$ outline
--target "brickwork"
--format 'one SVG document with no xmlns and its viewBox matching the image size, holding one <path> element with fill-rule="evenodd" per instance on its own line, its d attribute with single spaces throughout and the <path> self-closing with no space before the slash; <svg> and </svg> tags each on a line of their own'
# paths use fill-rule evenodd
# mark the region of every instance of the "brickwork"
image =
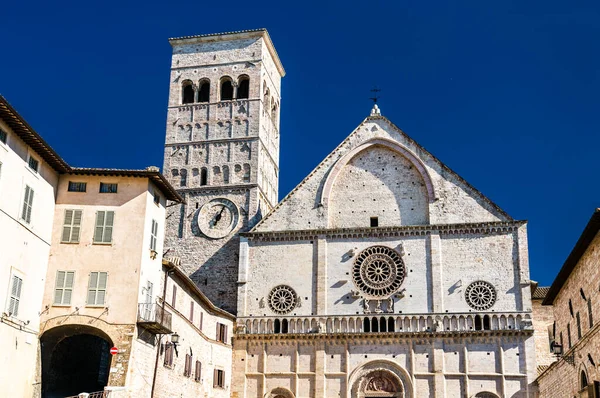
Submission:
<svg viewBox="0 0 600 398">
<path fill-rule="evenodd" d="M 549 365 L 556 360 L 550 349 L 551 334 L 553 322 L 554 322 L 553 309 L 551 306 L 542 306 L 542 298 L 534 298 L 532 301 L 534 334 L 536 353 L 536 358 L 538 367 L 542 366 Z"/>
<path fill-rule="evenodd" d="M 284 73 L 265 30 L 215 36 L 171 39 L 173 50 L 163 172 L 186 199 L 187 204 L 171 208 L 167 220 L 166 247 L 183 260 L 186 270 L 203 289 L 211 300 L 219 306 L 233 312 L 236 306 L 237 232 L 248 230 L 277 203 L 279 147 L 280 80 Z M 215 198 L 229 198 L 240 210 L 240 221 L 226 237 L 216 239 L 208 237 L 198 225 L 198 216 L 203 205 Z M 226 98 L 221 91 L 223 81 L 231 81 L 233 88 L 232 99 Z M 249 80 L 249 94 L 244 99 L 240 91 L 243 80 Z M 210 84 L 208 98 L 200 98 L 203 84 Z M 186 100 L 184 91 L 189 85 L 193 91 L 191 102 Z"/>
<path fill-rule="evenodd" d="M 585 372 L 588 383 L 600 380 L 600 375 L 596 365 L 600 364 L 600 317 L 600 294 L 598 287 L 600 276 L 600 234 L 596 234 L 573 270 L 565 281 L 552 306 L 556 327 L 555 340 L 563 346 L 565 358 L 573 357 L 573 364 L 569 364 L 564 358 L 560 360 L 547 369 L 538 379 L 540 397 L 564 397 L 577 396 L 583 388 L 581 381 L 581 373 Z M 588 299 L 591 305 L 592 314 L 590 318 Z M 579 327 L 582 333 L 579 337 Z M 569 344 L 569 329 L 571 342 Z"/>
</svg>

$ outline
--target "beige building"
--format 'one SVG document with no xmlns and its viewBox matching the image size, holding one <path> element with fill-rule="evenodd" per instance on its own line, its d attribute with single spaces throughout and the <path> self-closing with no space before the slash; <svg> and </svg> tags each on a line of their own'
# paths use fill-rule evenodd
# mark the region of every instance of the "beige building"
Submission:
<svg viewBox="0 0 600 398">
<path fill-rule="evenodd" d="M 600 276 L 600 209 L 596 209 L 542 302 L 553 309 L 554 320 L 551 339 L 555 342 L 554 352 L 558 355 L 558 360 L 545 369 L 537 378 L 541 398 L 588 397 L 600 397 L 600 373 L 598 369 L 600 362 L 600 323 L 598 319 L 600 312 L 600 294 L 599 290 Z"/>
<path fill-rule="evenodd" d="M 39 311 L 41 306 L 51 241 L 55 196 L 59 173 L 64 172 L 69 167 L 16 111 L 4 98 L 0 95 L 0 300 L 2 304 L 0 328 L 0 384 L 2 391 L 0 395 L 14 397 L 30 397 L 39 386 L 39 378 L 36 374 L 36 361 L 38 354 Z"/>
</svg>

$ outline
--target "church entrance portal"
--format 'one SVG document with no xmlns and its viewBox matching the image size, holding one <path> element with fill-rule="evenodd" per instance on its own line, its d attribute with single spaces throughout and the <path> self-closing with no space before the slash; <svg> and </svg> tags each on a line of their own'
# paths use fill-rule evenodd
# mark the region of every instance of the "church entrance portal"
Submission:
<svg viewBox="0 0 600 398">
<path fill-rule="evenodd" d="M 77 325 L 68 325 L 51 329 L 43 334 L 40 339 L 41 343 L 42 365 L 42 398 L 49 398 L 62 397 L 76 395 L 82 392 L 91 392 L 102 391 L 108 382 L 109 372 L 111 360 L 109 351 L 112 343 L 106 334 L 100 330 L 92 327 Z"/>
<path fill-rule="evenodd" d="M 397 379 L 397 377 L 387 370 L 375 370 L 363 376 L 359 383 L 360 383 L 359 390 L 359 397 L 363 398 L 404 397 L 403 389 Z"/>
</svg>

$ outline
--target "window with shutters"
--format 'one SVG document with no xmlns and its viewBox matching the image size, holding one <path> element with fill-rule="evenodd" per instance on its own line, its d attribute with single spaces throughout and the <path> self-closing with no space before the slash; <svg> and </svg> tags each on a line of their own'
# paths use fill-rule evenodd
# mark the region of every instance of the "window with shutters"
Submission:
<svg viewBox="0 0 600 398">
<path fill-rule="evenodd" d="M 192 361 L 192 357 L 190 354 L 186 354 L 185 361 L 184 372 L 184 376 L 186 377 L 190 377 L 191 375 Z"/>
<path fill-rule="evenodd" d="M 62 233 L 61 243 L 79 243 L 81 226 L 82 216 L 82 210 L 70 209 L 66 209 L 65 214 Z"/>
<path fill-rule="evenodd" d="M 195 381 L 200 382 L 201 380 L 201 376 L 202 366 L 201 362 L 197 360 L 195 364 L 195 368 L 194 379 Z"/>
<path fill-rule="evenodd" d="M 194 314 L 194 301 L 191 301 L 190 304 L 190 315 L 189 319 L 193 324 Z"/>
<path fill-rule="evenodd" d="M 203 324 L 203 312 L 200 312 L 200 317 L 199 328 L 202 332 Z"/>
<path fill-rule="evenodd" d="M 117 193 L 118 184 L 116 183 L 102 183 L 101 181 L 99 192 L 102 193 Z"/>
<path fill-rule="evenodd" d="M 0 143 L 1 141 L 4 145 L 5 144 L 7 143 L 7 139 L 8 135 L 7 132 L 1 129 L 0 130 Z"/>
<path fill-rule="evenodd" d="M 94 236 L 94 243 L 112 243 L 112 237 L 114 221 L 114 211 L 96 211 L 96 220 Z"/>
<path fill-rule="evenodd" d="M 28 160 L 28 164 L 30 169 L 37 173 L 39 168 L 39 161 L 30 155 Z"/>
<path fill-rule="evenodd" d="M 68 191 L 71 192 L 86 192 L 87 187 L 87 183 L 85 182 L 75 182 L 69 181 L 68 186 Z"/>
<path fill-rule="evenodd" d="M 171 368 L 173 367 L 173 358 L 174 346 L 170 343 L 166 343 L 165 345 L 164 358 L 164 366 Z"/>
<path fill-rule="evenodd" d="M 100 306 L 105 304 L 107 281 L 107 272 L 91 272 L 90 274 L 88 287 L 87 304 L 89 306 Z"/>
<path fill-rule="evenodd" d="M 155 191 L 153 197 L 154 202 L 156 205 L 160 205 L 160 195 L 159 193 Z"/>
<path fill-rule="evenodd" d="M 173 308 L 177 307 L 176 306 L 177 288 L 176 286 L 173 286 L 172 295 L 172 303 L 171 303 Z"/>
<path fill-rule="evenodd" d="M 215 369 L 214 372 L 214 378 L 213 387 L 215 387 L 224 388 L 225 384 L 225 374 L 224 370 L 219 369 Z"/>
<path fill-rule="evenodd" d="M 31 223 L 32 209 L 34 194 L 34 190 L 26 184 L 24 196 L 21 216 L 21 219 L 27 223 Z"/>
<path fill-rule="evenodd" d="M 22 290 L 23 279 L 16 275 L 13 275 L 11 281 L 10 296 L 7 311 L 10 316 L 18 316 L 19 307 L 21 294 Z"/>
<path fill-rule="evenodd" d="M 150 249 L 156 252 L 157 246 L 158 226 L 158 222 L 153 219 L 152 221 L 151 230 Z"/>
<path fill-rule="evenodd" d="M 70 305 L 72 296 L 74 277 L 74 271 L 58 271 L 57 274 L 55 286 L 54 301 L 54 305 Z"/>
<path fill-rule="evenodd" d="M 226 344 L 227 341 L 227 326 L 223 324 L 217 322 L 216 327 L 216 340 Z"/>
</svg>

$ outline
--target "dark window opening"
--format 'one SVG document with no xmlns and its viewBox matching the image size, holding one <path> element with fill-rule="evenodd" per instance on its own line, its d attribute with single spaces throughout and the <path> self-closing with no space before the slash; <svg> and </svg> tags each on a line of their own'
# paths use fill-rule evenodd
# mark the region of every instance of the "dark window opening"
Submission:
<svg viewBox="0 0 600 398">
<path fill-rule="evenodd" d="M 474 320 L 475 326 L 475 330 L 483 330 L 482 319 L 480 315 L 476 315 Z"/>
<path fill-rule="evenodd" d="M 581 339 L 582 335 L 581 330 L 580 313 L 578 312 L 577 311 L 576 317 L 577 329 L 577 333 L 578 339 Z"/>
<path fill-rule="evenodd" d="M 279 333 L 281 332 L 281 328 L 280 321 L 279 319 L 275 319 L 274 324 L 274 333 Z"/>
<path fill-rule="evenodd" d="M 180 172 L 180 186 L 183 187 L 187 186 L 187 170 L 183 169 Z"/>
<path fill-rule="evenodd" d="M 379 321 L 380 325 L 380 332 L 386 332 L 387 330 L 387 323 L 385 318 L 383 317 L 381 317 Z"/>
<path fill-rule="evenodd" d="M 233 86 L 231 81 L 230 80 L 226 80 L 221 83 L 221 92 L 220 99 L 221 101 L 228 100 L 232 100 L 233 98 Z"/>
<path fill-rule="evenodd" d="M 389 332 L 394 332 L 395 330 L 395 324 L 394 319 L 390 317 L 389 319 L 388 317 L 388 321 L 387 330 Z"/>
<path fill-rule="evenodd" d="M 101 181 L 99 191 L 101 193 L 117 193 L 118 184 L 114 183 L 102 183 Z"/>
<path fill-rule="evenodd" d="M 206 168 L 202 168 L 201 170 L 200 179 L 200 185 L 202 186 L 207 185 L 208 172 Z"/>
<path fill-rule="evenodd" d="M 580 385 L 582 391 L 586 386 L 587 388 L 588 382 L 587 377 L 584 371 L 582 369 L 580 379 L 581 387 Z"/>
<path fill-rule="evenodd" d="M 593 326 L 593 316 L 592 307 L 591 298 L 587 300 L 588 311 L 589 323 L 589 327 L 592 328 Z"/>
<path fill-rule="evenodd" d="M 363 321 L 363 331 L 367 333 L 371 331 L 370 324 L 370 320 L 368 318 L 364 318 Z"/>
<path fill-rule="evenodd" d="M 378 227 L 378 217 L 371 217 L 370 220 L 370 227 Z"/>
<path fill-rule="evenodd" d="M 490 319 L 489 315 L 485 315 L 483 318 L 483 330 L 490 330 L 491 328 L 490 323 Z"/>
<path fill-rule="evenodd" d="M 587 300 L 586 296 L 582 288 L 580 288 L 580 294 L 583 300 Z"/>
<path fill-rule="evenodd" d="M 183 94 L 182 103 L 184 104 L 193 103 L 195 94 L 194 91 L 192 84 L 188 84 L 183 87 Z"/>
<path fill-rule="evenodd" d="M 210 96 L 210 82 L 206 81 L 205 81 L 201 83 L 200 84 L 198 99 L 199 102 L 209 102 Z"/>
<path fill-rule="evenodd" d="M 372 333 L 373 332 L 379 332 L 379 323 L 377 318 L 373 318 L 371 324 Z"/>
<path fill-rule="evenodd" d="M 39 161 L 34 158 L 30 156 L 29 159 L 28 164 L 30 168 L 36 172 L 38 172 L 39 165 Z"/>
<path fill-rule="evenodd" d="M 86 189 L 87 183 L 83 182 L 73 182 L 69 181 L 68 187 L 68 191 L 71 192 L 86 192 Z"/>
<path fill-rule="evenodd" d="M 288 333 L 288 323 L 287 319 L 283 319 L 281 323 L 281 332 L 284 333 Z"/>
<path fill-rule="evenodd" d="M 238 87 L 237 96 L 238 99 L 245 99 L 249 98 L 249 79 L 245 79 L 241 80 Z"/>
<path fill-rule="evenodd" d="M 567 324 L 567 330 L 568 344 L 569 350 L 572 346 L 571 335 L 571 331 L 570 324 L 571 323 Z"/>
<path fill-rule="evenodd" d="M 569 306 L 569 310 L 571 317 L 574 317 L 574 313 L 573 309 L 572 302 L 570 299 L 568 304 Z"/>
<path fill-rule="evenodd" d="M 3 130 L 0 129 L 0 142 L 1 142 L 5 144 L 7 143 L 7 133 Z"/>
</svg>

